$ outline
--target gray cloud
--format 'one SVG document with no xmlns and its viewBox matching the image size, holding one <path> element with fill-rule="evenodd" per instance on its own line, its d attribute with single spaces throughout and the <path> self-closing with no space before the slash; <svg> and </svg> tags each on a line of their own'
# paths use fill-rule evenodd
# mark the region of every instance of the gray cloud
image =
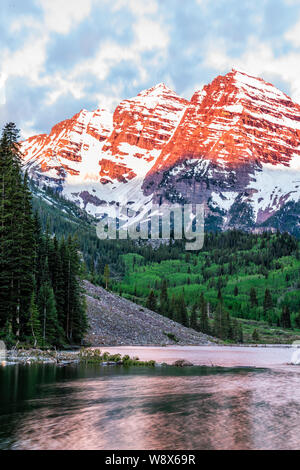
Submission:
<svg viewBox="0 0 300 470">
<path fill-rule="evenodd" d="M 3 46 L 0 67 L 10 55 L 21 49 L 29 38 L 39 38 L 45 33 L 45 45 L 41 44 L 41 67 L 38 71 L 39 79 L 30 75 L 18 76 L 18 67 L 9 72 L 5 92 L 6 102 L 0 106 L 0 125 L 11 119 L 21 127 L 29 127 L 38 132 L 48 132 L 51 126 L 57 122 L 73 115 L 82 108 L 93 109 L 98 105 L 99 96 L 106 96 L 110 99 L 132 97 L 145 88 L 163 80 L 180 94 L 190 93 L 202 83 L 208 83 L 218 74 L 224 72 L 224 65 L 208 59 L 211 50 L 227 56 L 238 62 L 247 54 L 253 37 L 270 47 L 275 58 L 288 56 L 293 50 L 293 45 L 286 41 L 284 34 L 295 24 L 300 14 L 299 4 L 288 5 L 282 0 L 264 0 L 257 2 L 246 0 L 221 0 L 217 2 L 190 0 L 186 2 L 179 0 L 166 0 L 157 3 L 158 10 L 143 14 L 135 8 L 115 8 L 116 3 L 105 0 L 94 2 L 90 14 L 70 27 L 66 34 L 43 30 L 43 10 L 32 0 L 1 0 L 0 42 Z M 161 31 L 170 39 L 159 48 L 140 45 L 136 36 L 136 28 L 141 18 L 158 23 Z M 279 87 L 289 93 L 290 89 L 290 79 L 266 69 L 263 77 L 272 81 Z M 19 23 L 19 28 L 11 29 L 16 19 Z M 35 20 L 35 27 L 30 28 L 30 18 Z M 113 49 L 109 58 L 109 43 Z M 6 70 L 2 68 L 2 74 L 6 74 Z M 57 87 L 58 94 L 53 99 Z"/>
</svg>

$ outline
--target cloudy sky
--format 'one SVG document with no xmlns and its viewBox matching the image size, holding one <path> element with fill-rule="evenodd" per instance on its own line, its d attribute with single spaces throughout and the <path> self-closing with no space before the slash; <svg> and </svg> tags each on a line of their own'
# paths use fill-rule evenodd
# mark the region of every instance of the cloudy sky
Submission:
<svg viewBox="0 0 300 470">
<path fill-rule="evenodd" d="M 273 83 L 300 103 L 300 0 L 0 0 L 0 125 L 8 121 L 15 121 L 25 137 L 42 132 L 48 132 L 54 124 L 73 115 L 83 108 L 91 110 L 100 106 L 113 109 L 120 100 L 134 96 L 142 90 L 162 81 L 182 96 L 190 98 L 195 90 L 208 83 L 217 75 L 227 73 L 233 67 L 260 76 Z"/>
</svg>

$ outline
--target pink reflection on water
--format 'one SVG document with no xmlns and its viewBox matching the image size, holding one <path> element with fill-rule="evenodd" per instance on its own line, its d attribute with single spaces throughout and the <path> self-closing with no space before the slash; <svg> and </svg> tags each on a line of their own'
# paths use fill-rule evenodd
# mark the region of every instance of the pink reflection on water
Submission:
<svg viewBox="0 0 300 470">
<path fill-rule="evenodd" d="M 106 347 L 99 347 L 103 352 L 108 351 L 113 354 L 119 352 L 123 355 L 137 356 L 142 360 L 155 360 L 158 362 L 164 362 L 171 364 L 178 359 L 185 359 L 196 365 L 200 365 L 228 367 L 246 366 L 249 367 L 267 367 L 284 365 L 290 362 L 293 349 L 285 347 L 269 347 L 209 346 L 168 346 L 164 347 L 156 346 L 120 346 Z"/>
<path fill-rule="evenodd" d="M 99 376 L 93 379 L 82 379 L 53 386 L 53 393 L 44 404 L 42 400 L 34 404 L 40 407 L 21 417 L 18 431 L 15 437 L 15 448 L 23 449 L 164 449 L 297 449 L 300 444 L 299 430 L 300 418 L 300 371 L 293 372 L 288 371 L 271 372 L 245 372 L 211 375 L 183 376 L 121 375 Z"/>
</svg>

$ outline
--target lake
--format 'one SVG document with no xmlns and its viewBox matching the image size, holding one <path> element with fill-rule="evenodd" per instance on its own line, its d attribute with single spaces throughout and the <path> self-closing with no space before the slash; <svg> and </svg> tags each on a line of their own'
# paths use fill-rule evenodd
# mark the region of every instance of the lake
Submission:
<svg viewBox="0 0 300 470">
<path fill-rule="evenodd" d="M 300 367 L 288 365 L 293 350 L 283 348 L 195 347 L 132 347 L 102 348 L 111 352 L 119 351 L 124 354 L 137 355 L 142 359 L 151 359 L 170 363 L 179 358 L 186 358 L 198 366 L 179 368 L 168 366 L 152 368 L 132 368 L 74 365 L 59 367 L 52 365 L 8 366 L 0 367 L 0 449 L 104 449 L 108 450 L 129 449 L 172 449 L 176 450 L 215 449 L 298 449 L 300 445 Z"/>
</svg>

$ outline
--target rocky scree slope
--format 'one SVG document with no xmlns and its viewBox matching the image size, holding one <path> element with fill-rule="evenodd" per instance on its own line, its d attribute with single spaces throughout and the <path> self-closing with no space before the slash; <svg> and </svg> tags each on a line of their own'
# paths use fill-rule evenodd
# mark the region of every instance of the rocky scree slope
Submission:
<svg viewBox="0 0 300 470">
<path fill-rule="evenodd" d="M 205 345 L 213 343 L 213 338 L 189 328 L 187 328 L 169 319 L 105 290 L 101 287 L 95 286 L 88 281 L 84 281 L 84 287 L 86 292 L 88 319 L 90 327 L 85 339 L 86 343 L 92 346 L 139 345 L 186 344 L 197 345 Z M 174 335 L 178 341 L 171 339 L 168 334 Z"/>
</svg>

